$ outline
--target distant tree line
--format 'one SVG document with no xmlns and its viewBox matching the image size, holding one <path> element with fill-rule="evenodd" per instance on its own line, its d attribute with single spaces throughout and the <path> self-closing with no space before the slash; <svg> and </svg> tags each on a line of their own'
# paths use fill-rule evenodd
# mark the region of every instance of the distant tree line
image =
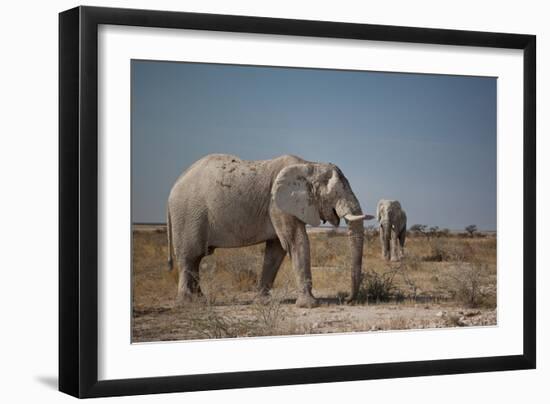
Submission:
<svg viewBox="0 0 550 404">
<path fill-rule="evenodd" d="M 451 233 L 450 229 L 446 228 L 441 228 L 438 226 L 429 226 L 422 224 L 413 224 L 408 230 L 410 235 L 417 236 L 422 236 L 426 237 L 428 241 L 434 238 L 441 237 L 448 237 Z M 484 235 L 479 232 L 477 226 L 474 224 L 465 227 L 463 233 L 458 233 L 458 235 L 473 237 L 480 237 Z"/>
<path fill-rule="evenodd" d="M 453 235 L 453 232 L 448 228 L 441 228 L 438 226 L 429 226 L 422 224 L 415 224 L 409 227 L 408 232 L 408 236 L 418 237 L 423 236 L 429 241 L 435 238 L 442 237 L 447 237 Z M 454 235 L 461 237 L 485 237 L 484 233 L 479 232 L 477 225 L 473 224 L 465 227 L 463 232 L 455 232 Z M 378 227 L 375 225 L 367 225 L 365 228 L 365 235 L 368 241 L 369 241 L 378 236 Z"/>
</svg>

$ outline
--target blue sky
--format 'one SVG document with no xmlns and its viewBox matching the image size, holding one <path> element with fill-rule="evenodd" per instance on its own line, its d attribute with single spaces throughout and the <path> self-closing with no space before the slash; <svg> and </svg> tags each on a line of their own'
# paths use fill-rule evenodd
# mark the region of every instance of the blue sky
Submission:
<svg viewBox="0 0 550 404">
<path fill-rule="evenodd" d="M 336 163 L 347 177 L 365 212 L 373 213 L 379 198 L 399 199 L 407 212 L 409 225 L 417 223 L 457 229 L 473 223 L 483 230 L 495 230 L 496 223 L 496 78 L 417 74 L 184 63 L 133 60 L 132 66 L 132 222 L 164 222 L 166 201 L 172 185 L 181 172 L 195 161 L 210 153 L 227 153 L 251 160 L 266 159 L 285 154 L 294 154 L 311 161 Z"/>
</svg>

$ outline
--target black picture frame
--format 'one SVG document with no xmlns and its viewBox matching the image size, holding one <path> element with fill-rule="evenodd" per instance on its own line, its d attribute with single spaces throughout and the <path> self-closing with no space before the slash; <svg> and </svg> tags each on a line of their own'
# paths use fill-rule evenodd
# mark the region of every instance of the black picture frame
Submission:
<svg viewBox="0 0 550 404">
<path fill-rule="evenodd" d="M 59 13 L 59 285 L 59 391 L 78 397 L 97 397 L 315 383 L 525 369 L 534 369 L 536 365 L 536 159 L 536 36 L 528 35 L 451 30 L 270 18 L 110 8 L 79 7 Z M 98 372 L 98 90 L 98 28 L 100 24 L 187 29 L 332 38 L 518 49 L 523 50 L 524 69 L 523 112 L 524 165 L 523 302 L 523 351 L 521 355 L 306 368 L 98 381 Z"/>
</svg>

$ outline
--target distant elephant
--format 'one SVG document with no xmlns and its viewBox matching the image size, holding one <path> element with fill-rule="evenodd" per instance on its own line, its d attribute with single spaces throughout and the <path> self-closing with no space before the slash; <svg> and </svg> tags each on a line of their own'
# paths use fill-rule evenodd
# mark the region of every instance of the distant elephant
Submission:
<svg viewBox="0 0 550 404">
<path fill-rule="evenodd" d="M 403 257 L 406 234 L 407 217 L 405 212 L 402 208 L 400 202 L 395 200 L 383 200 L 378 201 L 376 217 L 380 225 L 379 228 L 380 240 L 382 247 L 382 257 L 387 260 L 398 261 Z"/>
<path fill-rule="evenodd" d="M 371 220 L 373 216 L 363 214 L 359 203 L 346 178 L 337 166 L 331 164 L 310 162 L 291 155 L 260 161 L 244 161 L 233 155 L 211 154 L 197 161 L 178 178 L 169 195 L 167 218 L 170 270 L 176 258 L 179 268 L 177 305 L 201 295 L 199 283 L 199 265 L 202 258 L 213 253 L 216 248 L 231 248 L 266 243 L 263 266 L 258 286 L 261 295 L 268 295 L 285 255 L 289 253 L 300 291 L 296 301 L 298 307 L 313 307 L 318 304 L 312 293 L 312 283 L 309 240 L 306 231 L 306 224 L 317 227 L 321 221 L 337 226 L 343 217 L 348 224 L 351 247 L 352 284 L 349 302 L 356 298 L 361 278 L 363 242 L 363 220 Z"/>
</svg>

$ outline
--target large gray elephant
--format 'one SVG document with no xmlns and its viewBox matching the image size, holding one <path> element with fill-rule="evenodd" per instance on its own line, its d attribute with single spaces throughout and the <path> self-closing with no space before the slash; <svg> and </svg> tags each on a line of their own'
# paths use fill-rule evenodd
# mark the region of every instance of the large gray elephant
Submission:
<svg viewBox="0 0 550 404">
<path fill-rule="evenodd" d="M 363 240 L 363 220 L 370 220 L 373 216 L 363 214 L 359 203 L 346 178 L 337 166 L 331 164 L 310 162 L 289 154 L 271 160 L 257 161 L 244 161 L 235 156 L 222 154 L 211 154 L 197 161 L 178 178 L 169 195 L 167 217 L 170 269 L 175 257 L 179 267 L 177 304 L 190 300 L 201 294 L 199 283 L 200 260 L 218 248 L 242 247 L 265 242 L 266 246 L 259 288 L 261 294 L 268 295 L 285 255 L 289 253 L 300 291 L 296 301 L 297 307 L 313 307 L 318 304 L 312 293 L 312 283 L 309 241 L 305 225 L 318 226 L 321 221 L 337 226 L 343 217 L 348 224 L 351 247 L 352 286 L 349 301 L 353 301 L 356 297 L 361 279 Z"/>
<path fill-rule="evenodd" d="M 382 247 L 382 257 L 387 260 L 398 261 L 404 256 L 404 247 L 406 236 L 406 231 L 407 217 L 405 211 L 403 210 L 399 201 L 382 199 L 378 203 L 376 216 L 380 226 L 379 227 L 380 240 Z"/>
</svg>

